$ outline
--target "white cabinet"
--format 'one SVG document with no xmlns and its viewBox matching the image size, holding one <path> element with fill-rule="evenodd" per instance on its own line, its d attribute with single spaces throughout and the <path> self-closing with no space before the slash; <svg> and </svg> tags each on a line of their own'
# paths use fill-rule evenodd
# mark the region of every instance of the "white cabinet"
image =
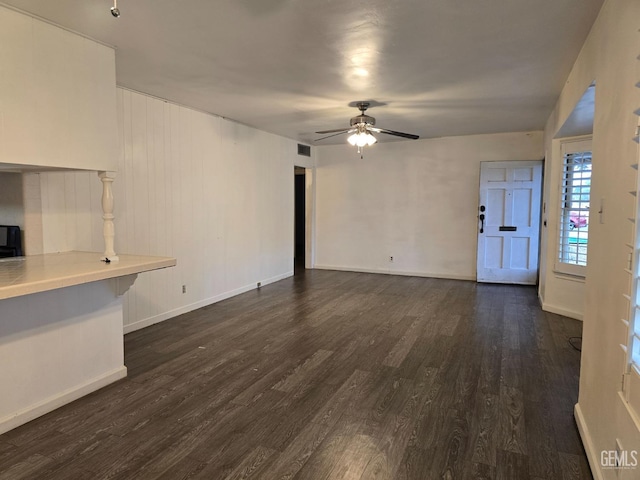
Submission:
<svg viewBox="0 0 640 480">
<path fill-rule="evenodd" d="M 52 25 L 0 6 L 0 163 L 19 165 L 95 170 L 115 170 L 117 163 L 115 53 L 113 49 Z"/>
</svg>

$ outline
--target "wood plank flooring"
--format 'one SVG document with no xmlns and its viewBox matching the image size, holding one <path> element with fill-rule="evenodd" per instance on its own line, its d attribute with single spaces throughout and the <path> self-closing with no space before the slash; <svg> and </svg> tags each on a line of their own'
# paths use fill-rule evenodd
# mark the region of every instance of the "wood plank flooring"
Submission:
<svg viewBox="0 0 640 480">
<path fill-rule="evenodd" d="M 580 354 L 568 344 L 568 337 L 581 335 L 581 322 L 540 311 L 534 287 L 486 285 L 472 282 L 325 271 L 310 271 L 125 336 L 125 348 L 129 377 L 0 437 L 0 479 L 296 479 L 420 479 L 592 479 L 573 418 L 573 407 L 577 400 Z"/>
</svg>

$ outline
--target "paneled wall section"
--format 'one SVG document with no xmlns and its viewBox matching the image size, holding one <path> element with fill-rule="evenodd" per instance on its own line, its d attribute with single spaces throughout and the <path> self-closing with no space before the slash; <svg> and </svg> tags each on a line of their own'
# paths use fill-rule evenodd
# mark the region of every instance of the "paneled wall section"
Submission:
<svg viewBox="0 0 640 480">
<path fill-rule="evenodd" d="M 119 142 L 118 175 L 113 187 L 115 200 L 116 252 L 177 257 L 178 265 L 174 268 L 142 274 L 125 298 L 125 331 L 131 331 L 256 287 L 256 282 L 268 283 L 291 275 L 293 268 L 293 220 L 294 216 L 293 165 L 299 163 L 296 142 L 229 121 L 123 89 L 117 89 L 117 105 Z M 55 173 L 41 174 L 44 252 L 79 250 L 102 251 L 101 184 L 95 172 Z"/>
</svg>

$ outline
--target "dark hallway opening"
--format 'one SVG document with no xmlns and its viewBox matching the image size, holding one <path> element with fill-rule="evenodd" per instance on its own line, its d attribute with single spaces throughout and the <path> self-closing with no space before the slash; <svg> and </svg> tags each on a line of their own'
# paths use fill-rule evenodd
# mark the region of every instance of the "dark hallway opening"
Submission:
<svg viewBox="0 0 640 480">
<path fill-rule="evenodd" d="M 306 172 L 304 168 L 300 167 L 295 167 L 294 171 L 295 183 L 295 221 L 294 260 L 294 273 L 299 273 L 305 270 L 305 249 L 306 243 L 305 234 L 306 202 L 305 198 L 306 180 Z"/>
</svg>

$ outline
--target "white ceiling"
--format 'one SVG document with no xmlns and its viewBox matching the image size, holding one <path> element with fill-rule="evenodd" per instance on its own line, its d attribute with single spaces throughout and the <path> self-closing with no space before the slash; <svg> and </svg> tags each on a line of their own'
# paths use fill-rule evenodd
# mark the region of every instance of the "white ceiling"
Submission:
<svg viewBox="0 0 640 480">
<path fill-rule="evenodd" d="M 603 0 L 144 0 L 118 0 L 122 16 L 117 19 L 110 14 L 111 0 L 10 0 L 5 3 L 116 47 L 117 84 L 307 143 L 319 137 L 314 131 L 345 127 L 358 110 L 348 107 L 360 100 L 372 100 L 374 106 L 367 113 L 375 117 L 380 127 L 418 134 L 421 138 L 542 129 L 601 5 Z M 317 144 L 344 143 L 343 135 Z M 397 138 L 379 135 L 381 142 Z"/>
</svg>

